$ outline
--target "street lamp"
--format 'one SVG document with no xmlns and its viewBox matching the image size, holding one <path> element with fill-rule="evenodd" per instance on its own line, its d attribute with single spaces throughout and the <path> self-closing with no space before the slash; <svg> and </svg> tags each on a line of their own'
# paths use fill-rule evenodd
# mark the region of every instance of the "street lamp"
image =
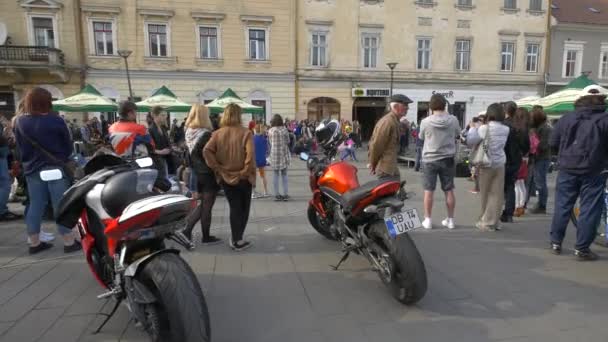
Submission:
<svg viewBox="0 0 608 342">
<path fill-rule="evenodd" d="M 387 65 L 390 69 L 391 70 L 390 79 L 390 96 L 394 95 L 393 94 L 393 88 L 394 74 L 394 70 L 398 64 L 399 63 L 393 62 L 389 62 L 391 63 L 387 63 Z"/>
<path fill-rule="evenodd" d="M 130 75 L 128 65 L 128 57 L 132 54 L 132 50 L 118 50 L 117 53 L 123 58 L 125 62 L 127 78 L 128 82 L 129 92 L 129 100 L 132 101 L 133 99 L 133 94 L 131 84 Z"/>
</svg>

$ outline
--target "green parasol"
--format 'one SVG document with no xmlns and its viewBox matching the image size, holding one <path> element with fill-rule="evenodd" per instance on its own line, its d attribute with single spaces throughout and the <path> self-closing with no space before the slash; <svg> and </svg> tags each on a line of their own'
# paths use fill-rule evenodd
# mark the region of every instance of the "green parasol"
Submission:
<svg viewBox="0 0 608 342">
<path fill-rule="evenodd" d="M 169 112 L 187 112 L 191 110 L 191 105 L 187 103 L 180 101 L 173 92 L 170 91 L 167 87 L 163 85 L 162 87 L 157 90 L 148 98 L 140 102 L 136 103 L 139 112 L 150 112 L 154 106 L 159 106 Z"/>
<path fill-rule="evenodd" d="M 599 87 L 596 82 L 590 79 L 585 75 L 582 75 L 573 80 L 561 90 L 545 97 L 534 100 L 530 98 L 525 98 L 517 101 L 518 106 L 520 106 L 529 109 L 536 105 L 541 105 L 547 115 L 553 117 L 558 118 L 565 113 L 574 111 L 574 102 L 590 87 L 598 87 L 601 93 L 606 93 L 606 89 Z"/>
<path fill-rule="evenodd" d="M 89 84 L 87 84 L 80 92 L 70 97 L 60 100 L 53 101 L 53 110 L 57 111 L 72 112 L 114 112 L 118 110 L 117 104 L 102 95 L 99 91 Z"/>
<path fill-rule="evenodd" d="M 236 104 L 242 109 L 243 113 L 258 114 L 264 114 L 264 108 L 250 104 L 242 100 L 232 89 L 228 88 L 222 95 L 210 103 L 206 105 L 208 107 L 211 114 L 218 114 L 222 113 L 225 107 L 230 104 Z"/>
</svg>

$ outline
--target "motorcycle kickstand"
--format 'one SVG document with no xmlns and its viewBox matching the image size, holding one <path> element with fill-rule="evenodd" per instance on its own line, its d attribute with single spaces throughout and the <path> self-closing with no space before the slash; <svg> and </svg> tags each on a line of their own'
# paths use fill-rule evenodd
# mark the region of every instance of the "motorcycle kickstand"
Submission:
<svg viewBox="0 0 608 342">
<path fill-rule="evenodd" d="M 101 330 L 108 322 L 113 316 L 116 312 L 122 302 L 123 299 L 117 299 L 115 304 L 113 308 L 109 314 L 99 313 L 98 314 L 106 317 L 104 321 L 102 323 L 93 333 L 94 335 L 99 333 Z"/>
<path fill-rule="evenodd" d="M 329 266 L 335 271 L 337 271 L 339 267 L 340 267 L 343 262 L 347 260 L 350 254 L 350 251 L 346 251 L 345 253 L 340 260 L 337 265 L 334 266 L 332 265 Z"/>
</svg>

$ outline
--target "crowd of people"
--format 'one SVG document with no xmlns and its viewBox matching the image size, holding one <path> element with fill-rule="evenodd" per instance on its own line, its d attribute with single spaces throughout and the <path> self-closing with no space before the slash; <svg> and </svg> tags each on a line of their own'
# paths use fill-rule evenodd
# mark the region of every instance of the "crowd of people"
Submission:
<svg viewBox="0 0 608 342">
<path fill-rule="evenodd" d="M 8 210 L 7 202 L 15 187 L 12 180 L 24 188 L 27 195 L 25 215 L 30 253 L 34 254 L 50 248 L 54 235 L 41 232 L 40 225 L 50 206 L 56 212 L 62 193 L 69 187 L 75 153 L 91 156 L 106 147 L 118 156 L 152 156 L 160 180 L 178 173 L 200 204 L 189 218 L 184 233 L 191 239 L 195 224 L 200 221 L 203 245 L 222 241 L 210 233 L 212 209 L 219 193 L 223 190 L 230 208 L 231 248 L 242 251 L 252 245 L 243 238 L 252 199 L 271 197 L 265 170 L 272 170 L 272 193 L 275 201 L 290 201 L 288 171 L 294 154 L 315 152 L 317 148 L 314 133 L 317 122 L 305 120 L 299 122 L 286 120 L 278 114 L 273 116 L 268 127 L 263 121 L 253 121 L 243 126 L 240 106 L 229 104 L 219 119 L 210 115 L 206 106 L 195 104 L 181 124 L 176 120 L 170 125 L 165 111 L 158 106 L 151 110 L 147 127 L 136 123 L 137 106 L 128 100 L 120 104 L 118 122 L 92 118 L 79 127 L 75 121 L 69 122 L 52 112 L 51 95 L 41 87 L 29 90 L 12 121 L 0 116 L 0 221 L 18 220 L 24 217 Z M 440 223 L 451 230 L 455 228 L 456 197 L 454 191 L 457 145 L 462 142 L 470 147 L 471 179 L 476 183 L 472 191 L 480 200 L 480 215 L 475 227 L 483 231 L 496 231 L 526 213 L 546 214 L 548 197 L 547 175 L 556 154 L 560 172 L 557 180 L 556 205 L 551 232 L 551 251 L 559 253 L 572 208 L 580 195 L 581 218 L 575 253 L 580 260 L 594 260 L 597 256 L 588 248 L 596 233 L 590 230 L 598 225 L 602 206 L 608 154 L 608 122 L 604 96 L 592 90 L 575 102 L 576 112 L 566 115 L 552 127 L 542 107 L 535 107 L 530 111 L 511 102 L 491 104 L 483 115 L 474 118 L 462 132 L 457 118 L 447 112 L 448 101 L 437 93 L 429 100 L 430 114 L 417 126 L 404 120 L 411 100 L 402 94 L 390 98 L 390 112 L 376 123 L 369 145 L 368 159 L 370 171 L 379 178 L 400 177 L 397 158 L 409 145 L 409 136 L 416 140 L 417 161 L 416 168 L 421 170 L 424 195 L 424 228 L 432 229 L 433 198 L 438 179 L 445 198 L 448 216 Z M 342 120 L 341 127 L 346 138 L 338 147 L 339 159 L 357 161 L 356 150 L 362 146 L 360 123 Z M 71 253 L 82 248 L 70 228 L 58 226 L 58 232 L 63 237 L 65 253 Z M 60 180 L 44 183 L 39 177 L 40 170 L 61 166 L 67 176 Z M 256 172 L 261 177 L 263 189 L 256 191 Z M 83 151 L 73 151 L 74 142 L 82 143 Z M 531 197 L 537 197 L 537 205 L 531 206 Z"/>
<path fill-rule="evenodd" d="M 580 216 L 585 218 L 578 224 L 577 240 L 574 253 L 577 259 L 583 261 L 597 259 L 597 255 L 589 249 L 595 238 L 603 207 L 608 165 L 608 121 L 606 95 L 599 93 L 598 89 L 591 88 L 574 103 L 575 111 L 565 115 L 552 127 L 542 106 L 534 106 L 530 112 L 513 102 L 492 103 L 483 115 L 474 118 L 462 133 L 457 119 L 447 112 L 448 102 L 442 95 L 434 94 L 429 101 L 430 113 L 414 131 L 418 155 L 416 169 L 421 168 L 424 193 L 424 219 L 421 225 L 426 229 L 432 229 L 433 196 L 438 178 L 445 196 L 448 215 L 441 223 L 450 230 L 455 228 L 455 208 L 454 181 L 456 170 L 455 160 L 458 142 L 462 141 L 472 149 L 470 159 L 475 187 L 471 192 L 480 196 L 480 214 L 475 226 L 482 231 L 500 231 L 503 223 L 513 223 L 513 217 L 524 216 L 533 196 L 538 197 L 537 203 L 529 212 L 533 214 L 546 214 L 548 198 L 547 178 L 554 154 L 559 171 L 556 187 L 556 204 L 550 233 L 551 251 L 560 255 L 566 230 L 577 199 L 580 206 Z M 397 155 L 402 142 L 399 127 L 412 101 L 404 95 L 394 95 L 390 101 L 390 112 L 377 123 L 369 147 L 369 169 L 381 179 L 387 177 L 400 177 L 397 165 Z"/>
</svg>

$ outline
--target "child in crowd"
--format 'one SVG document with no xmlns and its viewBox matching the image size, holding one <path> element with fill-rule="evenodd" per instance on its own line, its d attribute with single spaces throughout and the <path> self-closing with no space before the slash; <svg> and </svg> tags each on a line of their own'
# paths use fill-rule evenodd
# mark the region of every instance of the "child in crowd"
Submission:
<svg viewBox="0 0 608 342">
<path fill-rule="evenodd" d="M 257 198 L 268 197 L 267 182 L 265 175 L 265 168 L 267 164 L 268 146 L 268 139 L 266 135 L 266 130 L 264 124 L 256 124 L 254 130 L 255 134 L 253 139 L 254 143 L 256 158 L 256 166 L 263 183 L 264 190 L 263 194 L 259 194 L 254 191 L 251 198 Z"/>
</svg>

